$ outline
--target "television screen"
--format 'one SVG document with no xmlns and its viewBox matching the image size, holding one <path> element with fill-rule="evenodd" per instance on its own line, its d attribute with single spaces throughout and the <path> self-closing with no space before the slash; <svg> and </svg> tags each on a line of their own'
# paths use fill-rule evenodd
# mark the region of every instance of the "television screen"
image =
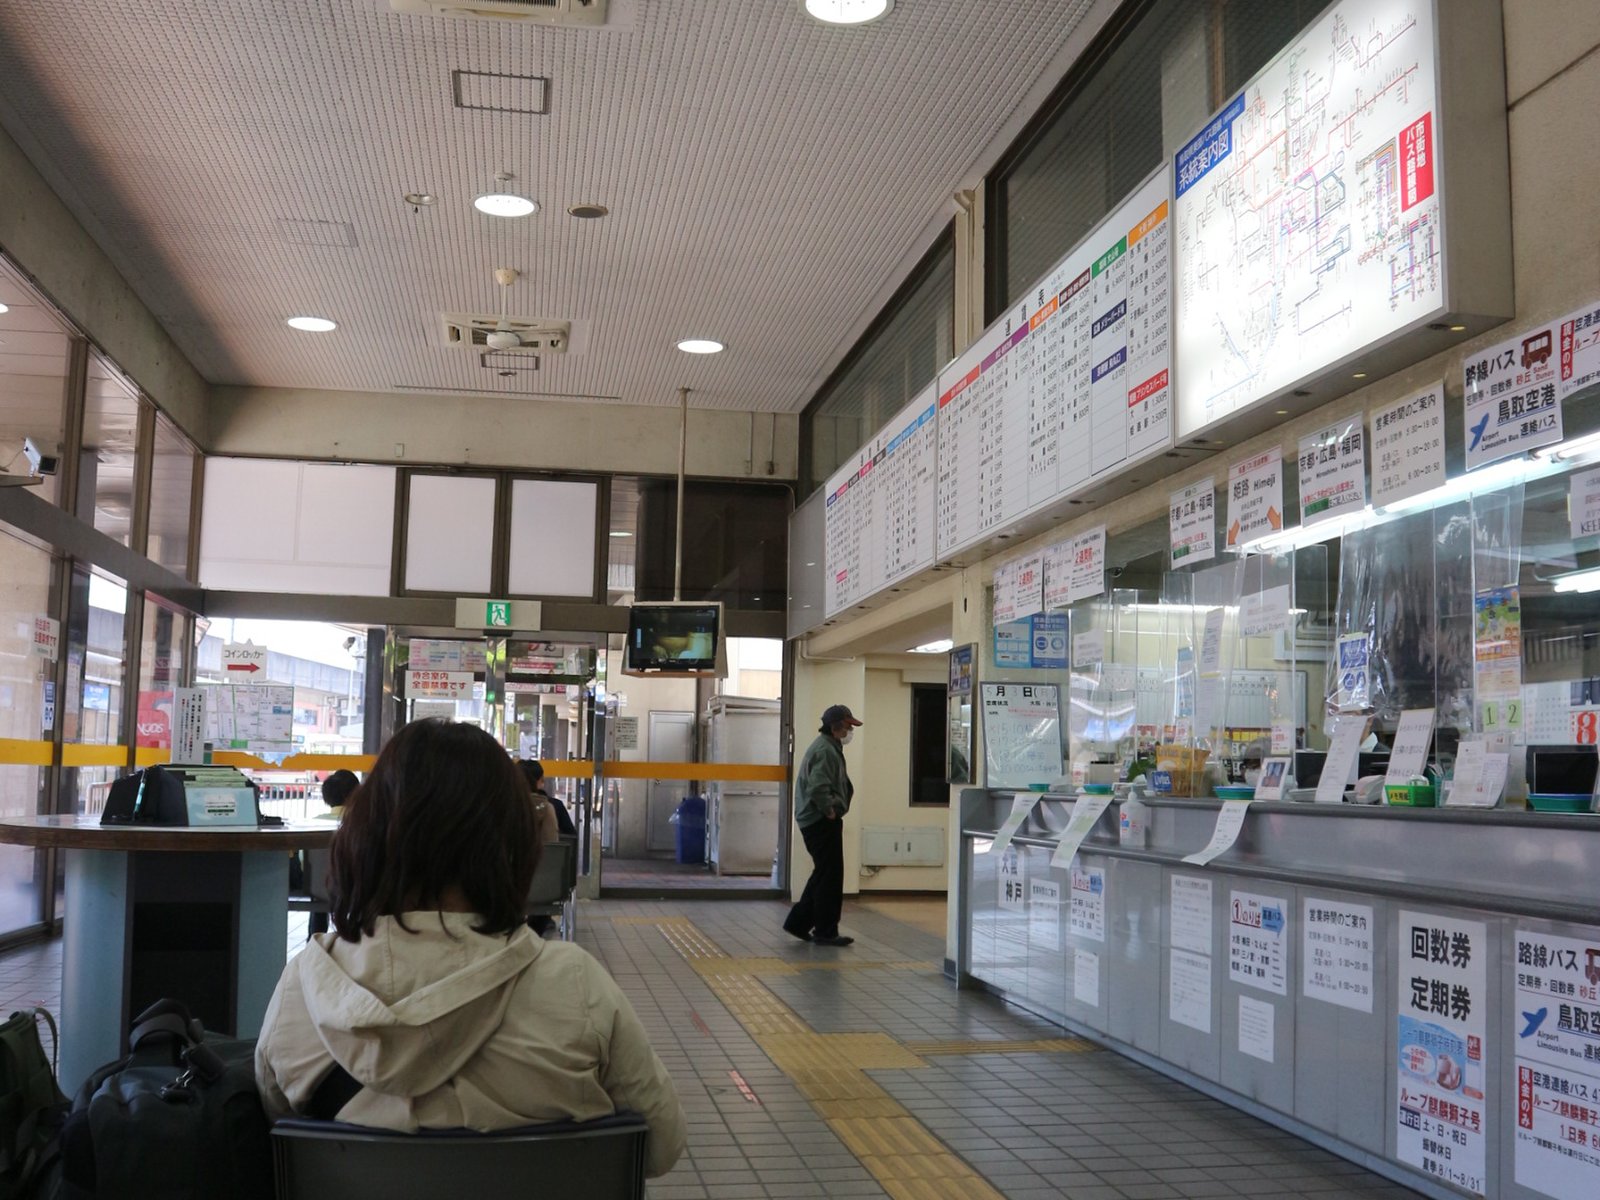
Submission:
<svg viewBox="0 0 1600 1200">
<path fill-rule="evenodd" d="M 626 670 L 634 672 L 710 673 L 716 671 L 721 612 L 720 604 L 701 603 L 663 604 L 635 604 L 630 610 Z"/>
</svg>

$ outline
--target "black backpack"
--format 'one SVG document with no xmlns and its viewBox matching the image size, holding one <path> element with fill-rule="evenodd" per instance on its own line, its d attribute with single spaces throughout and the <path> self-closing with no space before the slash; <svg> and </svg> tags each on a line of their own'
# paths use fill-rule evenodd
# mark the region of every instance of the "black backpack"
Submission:
<svg viewBox="0 0 1600 1200">
<path fill-rule="evenodd" d="M 274 1192 L 270 1126 L 261 1103 L 254 1076 L 254 1040 L 225 1040 L 203 1031 L 181 1004 L 163 999 L 137 1018 L 129 1039 L 129 1056 L 95 1070 L 77 1093 L 59 1138 L 51 1200 L 87 1200 L 101 1197 L 140 1200 L 272 1200 Z"/>
</svg>

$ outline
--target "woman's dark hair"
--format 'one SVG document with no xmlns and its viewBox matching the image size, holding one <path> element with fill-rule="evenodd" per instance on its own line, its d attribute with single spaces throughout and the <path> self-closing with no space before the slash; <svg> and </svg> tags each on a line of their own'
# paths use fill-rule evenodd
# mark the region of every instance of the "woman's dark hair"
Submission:
<svg viewBox="0 0 1600 1200">
<path fill-rule="evenodd" d="M 537 791 L 545 775 L 542 763 L 536 760 L 523 760 L 516 763 L 531 791 Z"/>
<path fill-rule="evenodd" d="M 472 928 L 482 934 L 510 934 L 525 923 L 527 898 L 540 851 L 528 785 L 507 754 L 489 734 L 474 726 L 432 718 L 409 723 L 383 748 L 372 771 L 348 801 L 330 852 L 331 919 L 340 937 L 353 942 L 373 934 L 378 917 L 441 908 L 446 891 L 456 886 L 482 922 Z"/>
</svg>

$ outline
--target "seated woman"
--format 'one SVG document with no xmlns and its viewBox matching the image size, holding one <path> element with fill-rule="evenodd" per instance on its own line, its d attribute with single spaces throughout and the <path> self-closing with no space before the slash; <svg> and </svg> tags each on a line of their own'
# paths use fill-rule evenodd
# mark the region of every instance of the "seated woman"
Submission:
<svg viewBox="0 0 1600 1200">
<path fill-rule="evenodd" d="M 384 749 L 365 782 L 348 801 L 331 852 L 333 932 L 315 938 L 287 964 L 266 1014 L 256 1053 L 256 1076 L 269 1116 L 304 1114 L 318 1086 L 340 1066 L 360 1088 L 336 1113 L 343 1122 L 397 1130 L 464 1128 L 485 1131 L 564 1119 L 590 1120 L 626 1109 L 648 1121 L 647 1173 L 653 1178 L 669 1170 L 685 1148 L 685 1121 L 673 1086 L 630 1005 L 606 970 L 575 944 L 542 941 L 525 925 L 525 904 L 540 848 L 531 796 L 519 770 L 492 738 L 474 726 L 427 719 L 407 725 Z"/>
</svg>

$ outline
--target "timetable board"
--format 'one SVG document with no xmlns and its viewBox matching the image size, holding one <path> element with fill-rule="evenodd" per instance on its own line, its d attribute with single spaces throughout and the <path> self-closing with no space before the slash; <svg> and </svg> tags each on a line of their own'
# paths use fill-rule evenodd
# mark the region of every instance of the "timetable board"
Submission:
<svg viewBox="0 0 1600 1200">
<path fill-rule="evenodd" d="M 939 376 L 938 514 L 937 554 L 940 559 L 958 553 L 996 530 L 1171 444 L 1169 173 L 1163 170 L 1146 181 L 1091 234 Z"/>
<path fill-rule="evenodd" d="M 933 563 L 937 459 L 936 384 L 930 384 L 862 447 L 828 480 L 824 516 L 825 613 L 829 618 Z"/>
<path fill-rule="evenodd" d="M 1184 439 L 1442 311 L 1445 306 L 1438 133 L 1433 0 L 1343 0 L 1326 11 L 1181 148 L 1173 160 L 1176 309 L 1177 436 Z"/>
</svg>

